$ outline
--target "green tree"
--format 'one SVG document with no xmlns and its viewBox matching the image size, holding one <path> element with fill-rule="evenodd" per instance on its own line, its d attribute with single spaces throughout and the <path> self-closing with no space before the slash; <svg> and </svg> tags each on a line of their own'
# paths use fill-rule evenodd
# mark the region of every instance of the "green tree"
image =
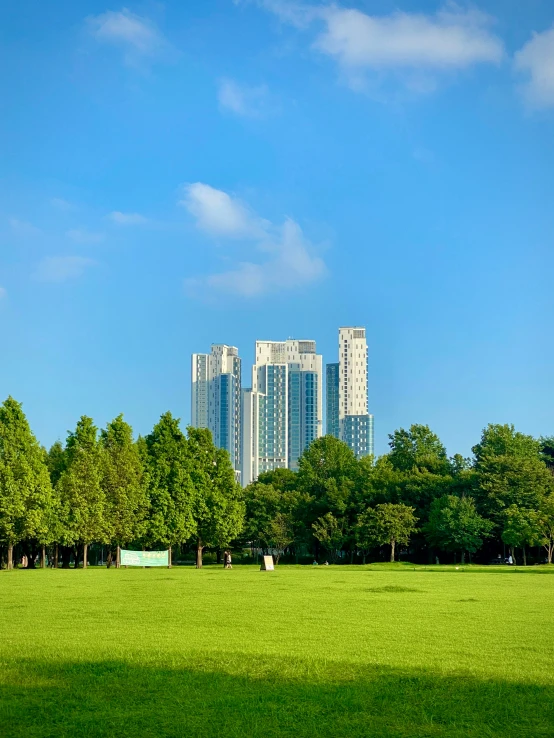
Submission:
<svg viewBox="0 0 554 738">
<path fill-rule="evenodd" d="M 148 475 L 149 511 L 145 541 L 151 545 L 161 545 L 169 547 L 184 543 L 196 533 L 196 524 L 194 513 L 196 502 L 196 492 L 191 476 L 191 466 L 186 439 L 179 426 L 179 421 L 168 412 L 163 414 L 149 435 L 144 438 L 146 449 L 146 470 Z M 143 444 L 139 444 L 139 454 Z"/>
<path fill-rule="evenodd" d="M 61 442 L 59 440 L 55 442 L 47 453 L 47 458 L 46 462 L 50 475 L 52 486 L 56 486 L 66 466 L 66 456 L 64 448 Z"/>
<path fill-rule="evenodd" d="M 222 548 L 239 535 L 243 527 L 245 510 L 242 491 L 235 479 L 235 475 L 228 452 L 215 446 L 210 430 L 188 427 L 188 451 L 191 462 L 191 475 L 196 492 L 194 511 L 196 546 L 196 567 L 201 568 L 204 547 L 213 547 Z"/>
<path fill-rule="evenodd" d="M 445 447 L 436 434 L 432 432 L 428 425 L 411 425 L 409 430 L 399 429 L 389 436 L 390 451 L 388 456 L 393 468 L 399 471 L 407 472 L 415 469 L 435 474 L 450 474 L 450 466 Z"/>
<path fill-rule="evenodd" d="M 374 508 L 369 508 L 360 515 L 357 526 L 357 540 L 364 549 L 379 545 L 389 544 L 391 548 L 390 562 L 395 562 L 395 552 L 396 544 L 407 545 L 412 534 L 416 529 L 417 519 L 414 514 L 414 508 L 402 504 L 384 503 L 378 505 Z"/>
<path fill-rule="evenodd" d="M 19 542 L 27 539 L 36 540 L 43 543 L 48 541 L 49 535 L 50 510 L 53 504 L 52 489 L 43 451 L 33 434 L 20 404 L 9 396 L 0 407 L 0 541 L 6 545 L 8 552 L 7 565 L 8 569 L 13 569 L 13 548 Z"/>
<path fill-rule="evenodd" d="M 446 450 L 439 438 L 427 425 L 411 425 L 409 430 L 399 429 L 389 436 L 390 451 L 387 456 L 388 462 L 394 473 L 394 483 L 390 487 L 387 502 L 404 505 L 414 508 L 415 515 L 422 525 L 426 524 L 432 501 L 450 492 L 455 472 L 464 465 L 461 457 L 457 457 L 451 462 L 448 458 Z M 426 546 L 426 541 L 421 531 L 415 534 L 415 546 L 419 548 Z"/>
<path fill-rule="evenodd" d="M 526 545 L 535 545 L 541 541 L 540 520 L 540 516 L 538 511 L 518 507 L 517 505 L 511 505 L 503 511 L 503 522 L 502 539 L 510 548 L 514 562 L 516 564 L 515 547 L 522 547 L 524 565 L 526 565 Z"/>
<path fill-rule="evenodd" d="M 284 492 L 292 492 L 296 490 L 298 485 L 298 476 L 296 472 L 292 470 L 284 468 L 276 468 L 276 469 L 264 472 L 259 475 L 257 480 L 260 484 L 271 485 L 277 490 Z"/>
<path fill-rule="evenodd" d="M 513 425 L 489 425 L 483 432 L 481 440 L 473 449 L 475 456 L 475 470 L 477 474 L 476 495 L 482 511 L 495 522 L 499 529 L 503 530 L 505 510 L 514 505 L 521 509 L 537 510 L 541 499 L 551 490 L 553 477 L 540 455 L 540 444 L 536 439 L 515 431 Z"/>
<path fill-rule="evenodd" d="M 265 534 L 272 548 L 276 549 L 275 564 L 278 565 L 281 553 L 294 541 L 293 523 L 290 515 L 281 512 L 277 512 L 274 517 L 270 520 Z"/>
<path fill-rule="evenodd" d="M 257 481 L 247 486 L 244 491 L 244 499 L 246 508 L 245 523 L 243 538 L 248 542 L 263 548 L 272 546 L 268 534 L 271 522 L 281 510 L 282 501 L 282 493 L 271 485 Z"/>
<path fill-rule="evenodd" d="M 65 468 L 60 477 L 57 486 L 60 498 L 60 509 L 63 520 L 61 531 L 61 543 L 67 546 L 74 546 L 76 555 L 75 563 L 77 567 L 79 550 L 82 546 L 83 558 L 83 568 L 87 568 L 88 558 L 88 546 L 94 542 L 107 543 L 106 498 L 102 485 L 102 450 L 98 442 L 97 429 L 90 417 L 82 416 L 77 423 L 75 431 L 69 433 L 66 443 L 66 455 Z"/>
<path fill-rule="evenodd" d="M 283 548 L 293 545 L 297 546 L 305 542 L 304 509 L 309 498 L 305 494 L 290 488 L 284 491 L 275 487 L 266 480 L 275 478 L 264 473 L 260 475 L 259 480 L 251 484 L 244 490 L 244 498 L 246 506 L 245 525 L 242 538 L 245 542 L 261 548 Z M 277 543 L 276 535 L 283 525 L 286 521 L 286 534 L 283 538 L 287 539 L 286 545 L 281 539 L 281 544 Z"/>
<path fill-rule="evenodd" d="M 106 429 L 101 431 L 100 444 L 103 450 L 101 457 L 101 482 L 106 500 L 106 531 L 109 542 L 118 546 L 123 546 L 143 538 L 146 531 L 146 518 L 148 507 L 148 502 L 143 465 L 137 445 L 133 442 L 131 426 L 119 415 L 107 425 Z"/>
<path fill-rule="evenodd" d="M 329 553 L 333 563 L 335 563 L 346 539 L 343 519 L 337 519 L 330 511 L 316 520 L 312 525 L 315 537 Z"/>
<path fill-rule="evenodd" d="M 433 501 L 430 511 L 428 523 L 424 526 L 424 530 L 430 543 L 445 551 L 461 552 L 461 564 L 465 562 L 465 553 L 473 554 L 481 547 L 485 538 L 490 534 L 493 527 L 492 522 L 480 516 L 476 509 L 475 502 L 472 497 L 460 497 L 453 495 L 446 495 Z"/>
<path fill-rule="evenodd" d="M 554 551 L 554 494 L 550 494 L 542 499 L 538 513 L 538 520 L 537 520 L 539 536 L 539 542 L 544 548 L 547 554 L 547 558 L 548 564 L 552 564 L 552 560 Z"/>
<path fill-rule="evenodd" d="M 313 523 L 330 512 L 336 520 L 342 520 L 340 526 L 344 531 L 349 525 L 348 518 L 359 472 L 358 462 L 352 450 L 343 442 L 331 436 L 325 436 L 314 440 L 299 459 L 298 484 L 298 492 L 305 497 L 299 511 L 302 515 L 302 523 L 307 531 L 314 530 Z"/>
<path fill-rule="evenodd" d="M 551 471 L 554 472 L 554 435 L 549 437 L 542 437 L 539 439 L 539 443 L 541 454 L 543 460 Z"/>
</svg>

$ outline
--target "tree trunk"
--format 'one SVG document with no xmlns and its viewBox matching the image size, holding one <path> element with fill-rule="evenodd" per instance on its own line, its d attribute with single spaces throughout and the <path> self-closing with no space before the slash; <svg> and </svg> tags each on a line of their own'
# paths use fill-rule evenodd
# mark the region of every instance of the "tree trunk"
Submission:
<svg viewBox="0 0 554 738">
<path fill-rule="evenodd" d="M 196 568 L 198 569 L 202 568 L 203 563 L 202 559 L 203 549 L 202 542 L 200 538 L 199 537 L 197 541 L 196 556 Z"/>
<path fill-rule="evenodd" d="M 31 544 L 24 550 L 27 555 L 27 567 L 25 568 L 31 569 L 35 569 L 35 546 Z"/>
<path fill-rule="evenodd" d="M 13 545 L 9 543 L 8 548 L 7 569 L 8 570 L 13 570 Z"/>
<path fill-rule="evenodd" d="M 392 564 L 395 560 L 395 539 L 391 540 L 391 554 L 390 561 Z"/>
<path fill-rule="evenodd" d="M 46 566 L 46 550 L 45 545 L 42 545 L 41 550 L 41 556 L 40 567 L 44 569 Z"/>
<path fill-rule="evenodd" d="M 120 551 L 120 547 L 118 544 L 116 554 L 116 568 L 120 568 L 121 564 L 121 556 Z"/>
<path fill-rule="evenodd" d="M 523 550 L 523 563 L 525 567 L 527 565 L 526 556 L 526 548 L 524 544 L 522 548 Z"/>
<path fill-rule="evenodd" d="M 513 564 L 514 565 L 516 565 L 516 561 L 515 550 L 513 546 L 511 547 L 510 548 L 510 552 L 512 556 Z"/>
<path fill-rule="evenodd" d="M 107 569 L 111 568 L 113 557 L 111 547 L 109 547 L 107 556 L 106 565 Z"/>
<path fill-rule="evenodd" d="M 54 562 L 53 567 L 57 569 L 58 568 L 59 550 L 58 544 L 56 542 L 55 547 L 54 558 Z"/>
<path fill-rule="evenodd" d="M 83 546 L 83 569 L 87 569 L 87 560 L 88 548 L 88 544 L 85 543 Z"/>
<path fill-rule="evenodd" d="M 168 550 L 168 568 L 172 568 L 172 547 L 170 546 Z"/>
<path fill-rule="evenodd" d="M 216 561 L 217 565 L 220 565 L 221 563 L 221 549 L 218 548 L 216 552 Z"/>
<path fill-rule="evenodd" d="M 464 565 L 465 561 L 465 551 L 462 551 L 461 554 L 461 565 Z"/>
<path fill-rule="evenodd" d="M 547 545 L 549 546 L 545 546 L 547 554 L 547 560 L 548 564 L 552 564 L 553 546 L 551 545 Z"/>
<path fill-rule="evenodd" d="M 363 565 L 367 564 L 366 563 L 366 554 L 364 551 L 363 556 Z"/>
<path fill-rule="evenodd" d="M 67 547 L 63 546 L 62 549 L 62 568 L 65 569 L 69 569 L 70 567 L 71 554 L 71 550 Z"/>
</svg>

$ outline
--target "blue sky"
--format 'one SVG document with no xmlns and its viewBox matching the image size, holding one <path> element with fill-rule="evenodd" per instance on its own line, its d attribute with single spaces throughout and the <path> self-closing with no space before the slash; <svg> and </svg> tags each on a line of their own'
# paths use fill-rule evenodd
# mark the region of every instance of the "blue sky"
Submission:
<svg viewBox="0 0 554 738">
<path fill-rule="evenodd" d="M 536 435 L 554 433 L 554 342 L 552 338 L 554 243 L 554 6 L 550 0 L 484 0 L 472 5 L 413 0 L 353 0 L 349 4 L 297 3 L 280 0 L 198 0 L 112 4 L 104 2 L 5 0 L 0 9 L 2 115 L 0 119 L 0 396 L 11 394 L 22 402 L 38 438 L 47 445 L 63 437 L 84 412 L 103 425 L 121 411 L 138 432 L 146 433 L 166 408 L 189 423 L 190 354 L 220 341 L 238 346 L 243 359 L 243 382 L 248 386 L 255 339 L 314 338 L 328 363 L 335 360 L 339 325 L 366 325 L 369 344 L 370 409 L 376 416 L 376 452 L 386 452 L 388 432 L 415 422 L 430 424 L 452 452 L 469 453 L 487 422 L 513 422 L 519 430 Z"/>
</svg>

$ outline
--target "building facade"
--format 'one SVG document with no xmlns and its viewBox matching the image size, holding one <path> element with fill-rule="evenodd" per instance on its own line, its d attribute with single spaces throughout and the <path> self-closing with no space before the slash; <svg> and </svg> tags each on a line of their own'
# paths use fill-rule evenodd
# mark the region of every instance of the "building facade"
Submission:
<svg viewBox="0 0 554 738">
<path fill-rule="evenodd" d="M 241 363 L 237 348 L 221 344 L 213 344 L 210 354 L 192 354 L 192 376 L 191 425 L 200 428 L 207 428 L 211 431 L 215 446 L 228 450 L 235 471 L 240 472 L 241 456 Z"/>
<path fill-rule="evenodd" d="M 339 438 L 339 363 L 334 363 L 326 365 L 326 434 Z"/>
<path fill-rule="evenodd" d="M 299 457 L 311 442 L 322 435 L 322 357 L 316 353 L 316 341 L 300 341 L 291 339 L 284 342 L 256 341 L 256 362 L 253 368 L 251 389 L 243 390 L 243 446 L 242 480 L 245 485 L 257 478 L 260 473 L 277 468 L 297 469 Z"/>
<path fill-rule="evenodd" d="M 339 363 L 327 365 L 327 432 L 348 444 L 358 458 L 374 453 L 374 420 L 368 409 L 368 374 L 367 370 L 368 352 L 365 328 L 356 327 L 339 328 Z"/>
</svg>

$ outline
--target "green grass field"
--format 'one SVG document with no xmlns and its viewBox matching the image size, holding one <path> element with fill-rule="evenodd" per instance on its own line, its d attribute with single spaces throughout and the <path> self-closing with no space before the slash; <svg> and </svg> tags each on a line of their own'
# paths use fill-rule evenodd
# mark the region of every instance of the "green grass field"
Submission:
<svg viewBox="0 0 554 738">
<path fill-rule="evenodd" d="M 280 567 L 274 572 L 261 572 L 252 567 L 218 568 L 60 570 L 0 572 L 0 737 L 5 738 L 185 737 L 190 738 L 284 738 L 460 736 L 511 738 L 554 735 L 554 575 L 546 569 L 419 568 L 384 565 L 363 567 Z"/>
</svg>

